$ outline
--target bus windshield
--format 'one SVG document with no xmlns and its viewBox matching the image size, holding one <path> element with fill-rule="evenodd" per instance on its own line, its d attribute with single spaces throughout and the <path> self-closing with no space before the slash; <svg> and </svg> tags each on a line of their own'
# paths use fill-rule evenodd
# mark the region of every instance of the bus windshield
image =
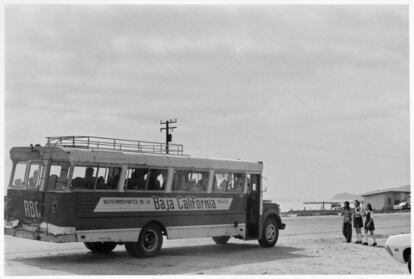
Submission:
<svg viewBox="0 0 414 279">
<path fill-rule="evenodd" d="M 27 162 L 25 161 L 19 161 L 21 162 L 17 162 L 14 167 L 14 176 L 12 180 L 11 179 L 10 187 L 15 188 L 25 188 L 25 174 Z"/>
</svg>

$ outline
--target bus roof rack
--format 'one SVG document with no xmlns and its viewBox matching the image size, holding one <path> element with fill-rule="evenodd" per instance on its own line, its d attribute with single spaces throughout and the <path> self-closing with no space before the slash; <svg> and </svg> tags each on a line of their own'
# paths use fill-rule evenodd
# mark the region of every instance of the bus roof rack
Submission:
<svg viewBox="0 0 414 279">
<path fill-rule="evenodd" d="M 183 155 L 183 144 L 168 144 L 168 148 L 166 143 L 145 141 L 111 138 L 88 136 L 59 136 L 57 137 L 46 137 L 47 141 L 46 147 L 52 147 L 56 146 L 77 148 L 94 149 L 113 151 L 119 151 L 143 153 L 164 154 Z"/>
</svg>

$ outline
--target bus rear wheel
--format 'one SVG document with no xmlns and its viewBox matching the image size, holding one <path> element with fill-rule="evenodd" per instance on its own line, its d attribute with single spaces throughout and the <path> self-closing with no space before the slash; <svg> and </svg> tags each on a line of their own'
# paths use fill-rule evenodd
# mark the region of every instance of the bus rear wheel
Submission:
<svg viewBox="0 0 414 279">
<path fill-rule="evenodd" d="M 163 241 L 163 237 L 160 229 L 158 225 L 154 224 L 149 224 L 143 228 L 140 234 L 139 238 L 137 242 L 129 242 L 125 243 L 125 247 L 128 254 L 135 257 L 143 258 L 148 257 L 152 257 L 156 255 L 160 252 Z"/>
<path fill-rule="evenodd" d="M 227 243 L 229 241 L 230 237 L 228 236 L 218 236 L 216 237 L 212 237 L 213 241 L 217 244 L 223 245 Z"/>
<path fill-rule="evenodd" d="M 117 244 L 114 242 L 84 242 L 85 247 L 94 253 L 108 253 L 110 252 L 115 248 Z"/>
<path fill-rule="evenodd" d="M 260 245 L 265 248 L 274 247 L 278 239 L 279 233 L 279 231 L 277 223 L 275 219 L 273 218 L 267 218 L 264 224 L 261 238 L 258 240 Z"/>
</svg>

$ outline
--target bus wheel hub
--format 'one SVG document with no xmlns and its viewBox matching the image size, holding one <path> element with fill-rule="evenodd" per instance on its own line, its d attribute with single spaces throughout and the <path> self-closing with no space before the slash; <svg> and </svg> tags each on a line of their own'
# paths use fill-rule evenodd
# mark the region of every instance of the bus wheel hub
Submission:
<svg viewBox="0 0 414 279">
<path fill-rule="evenodd" d="M 144 248 L 148 251 L 152 251 L 153 250 L 157 247 L 158 241 L 158 236 L 156 232 L 151 230 L 148 230 L 145 234 L 144 236 L 143 243 Z"/>
<path fill-rule="evenodd" d="M 275 238 L 276 232 L 276 228 L 271 224 L 269 224 L 266 229 L 266 236 L 267 240 L 271 241 Z"/>
</svg>

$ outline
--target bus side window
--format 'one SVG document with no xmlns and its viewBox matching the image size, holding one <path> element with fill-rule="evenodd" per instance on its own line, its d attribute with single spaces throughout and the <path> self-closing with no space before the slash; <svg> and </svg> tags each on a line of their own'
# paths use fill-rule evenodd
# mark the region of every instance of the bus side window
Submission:
<svg viewBox="0 0 414 279">
<path fill-rule="evenodd" d="M 65 162 L 53 162 L 50 168 L 48 181 L 47 190 L 65 190 L 66 188 L 67 178 L 69 171 L 69 163 Z"/>
<path fill-rule="evenodd" d="M 172 191 L 187 191 L 189 190 L 189 186 L 191 175 L 191 171 L 179 170 L 178 170 L 174 172 L 173 185 Z"/>
<path fill-rule="evenodd" d="M 127 190 L 145 190 L 146 181 L 146 177 L 148 173 L 149 169 L 137 168 L 129 168 L 127 172 L 127 176 L 126 185 Z"/>
<path fill-rule="evenodd" d="M 245 179 L 245 175 L 242 173 L 235 173 L 234 178 L 236 179 L 234 180 L 235 190 L 237 192 L 244 192 Z"/>
<path fill-rule="evenodd" d="M 148 189 L 149 190 L 165 190 L 166 181 L 167 175 L 167 170 L 163 169 L 151 169 L 149 174 Z"/>
<path fill-rule="evenodd" d="M 207 172 L 193 172 L 191 176 L 190 188 L 190 192 L 204 192 L 207 190 L 208 180 L 209 173 Z"/>
<path fill-rule="evenodd" d="M 26 167 L 26 162 L 22 161 L 20 161 L 15 164 L 13 182 L 11 186 L 17 188 L 23 188 L 25 187 L 24 183 Z"/>
<path fill-rule="evenodd" d="M 228 173 L 215 172 L 214 177 L 215 181 L 213 191 L 216 192 L 225 192 L 226 190 L 229 178 L 228 177 Z"/>
<path fill-rule="evenodd" d="M 97 173 L 96 189 L 101 190 L 116 190 L 120 178 L 121 168 L 119 167 L 99 167 Z"/>
<path fill-rule="evenodd" d="M 70 186 L 74 189 L 94 189 L 96 180 L 97 167 L 85 166 L 75 166 L 74 169 L 73 173 L 72 186 Z"/>
<path fill-rule="evenodd" d="M 235 192 L 239 193 L 243 192 L 244 182 L 244 174 L 242 173 L 232 173 L 230 176 L 230 180 L 227 186 L 227 191 L 230 192 Z"/>
</svg>

